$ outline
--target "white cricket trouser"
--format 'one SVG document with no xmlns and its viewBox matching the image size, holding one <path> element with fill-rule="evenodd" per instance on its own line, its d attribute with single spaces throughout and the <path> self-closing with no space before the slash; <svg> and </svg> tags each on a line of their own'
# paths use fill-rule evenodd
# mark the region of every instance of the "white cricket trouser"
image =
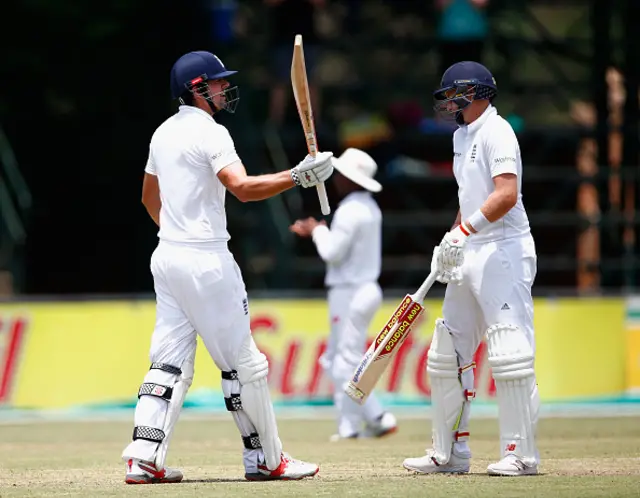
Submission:
<svg viewBox="0 0 640 498">
<path fill-rule="evenodd" d="M 331 330 L 326 350 L 320 360 L 320 364 L 328 374 L 334 384 L 334 404 L 338 412 L 338 432 L 343 438 L 361 432 L 363 421 L 372 423 L 383 414 L 383 409 L 373 392 L 361 407 L 347 396 L 344 389 L 361 360 L 365 350 L 368 328 L 382 301 L 382 292 L 376 281 L 356 286 L 334 287 L 328 291 L 328 300 L 331 324 Z"/>
<path fill-rule="evenodd" d="M 536 274 L 536 263 L 537 259 L 533 237 L 528 236 L 480 244 L 469 243 L 465 246 L 462 272 L 463 279 L 461 285 L 451 284 L 447 285 L 443 306 L 443 318 L 452 335 L 454 344 L 461 366 L 470 364 L 485 333 L 490 326 L 500 323 L 505 323 L 517 326 L 526 333 L 534 351 L 535 347 L 533 320 L 533 302 L 531 290 Z M 463 432 L 468 431 L 469 411 L 467 403 L 460 420 L 459 431 Z M 466 450 L 466 443 L 457 443 L 460 451 Z"/>
<path fill-rule="evenodd" d="M 156 296 L 156 324 L 151 340 L 150 361 L 179 365 L 195 350 L 197 333 L 201 336 L 202 341 L 216 365 L 222 371 L 235 370 L 241 344 L 250 332 L 250 323 L 246 290 L 239 267 L 224 243 L 203 248 L 173 244 L 161 241 L 151 257 L 151 266 Z"/>
<path fill-rule="evenodd" d="M 251 333 L 246 289 L 239 268 L 225 243 L 213 244 L 198 248 L 161 241 L 152 256 L 151 263 L 156 299 L 156 321 L 151 343 L 149 358 L 152 363 L 161 363 L 180 368 L 194 359 L 198 334 L 218 369 L 228 372 L 237 369 L 242 345 Z M 165 401 L 155 398 L 145 403 L 138 402 L 135 417 L 137 426 L 161 427 L 168 409 Z M 149 446 L 134 441 L 123 451 L 123 458 L 149 459 Z M 257 460 L 263 456 L 262 449 L 244 447 L 243 454 L 244 465 L 248 472 L 256 472 Z"/>
</svg>

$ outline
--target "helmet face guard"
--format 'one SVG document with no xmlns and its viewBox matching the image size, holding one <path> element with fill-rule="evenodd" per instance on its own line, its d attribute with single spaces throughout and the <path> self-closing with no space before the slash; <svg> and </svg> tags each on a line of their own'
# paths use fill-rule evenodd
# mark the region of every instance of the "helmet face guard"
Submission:
<svg viewBox="0 0 640 498">
<path fill-rule="evenodd" d="M 475 100 L 488 100 L 491 102 L 498 92 L 494 87 L 485 84 L 475 79 L 466 79 L 464 80 L 454 80 L 451 85 L 444 86 L 434 92 L 434 111 L 448 121 L 454 120 L 460 125 L 464 124 L 464 119 L 462 115 L 462 111 Z"/>
<path fill-rule="evenodd" d="M 195 95 L 200 96 L 207 100 L 214 111 L 224 110 L 230 113 L 235 113 L 239 99 L 239 88 L 236 86 L 226 88 L 220 92 L 212 93 L 207 81 L 221 78 L 210 78 L 205 74 L 203 74 L 185 84 L 188 91 Z"/>
</svg>

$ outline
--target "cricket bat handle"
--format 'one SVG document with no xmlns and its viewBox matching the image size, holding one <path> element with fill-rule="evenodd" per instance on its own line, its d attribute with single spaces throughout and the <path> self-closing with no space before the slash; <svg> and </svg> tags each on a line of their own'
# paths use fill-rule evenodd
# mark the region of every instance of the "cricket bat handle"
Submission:
<svg viewBox="0 0 640 498">
<path fill-rule="evenodd" d="M 415 302 L 421 303 L 432 286 L 436 281 L 438 274 L 437 272 L 431 272 L 412 297 Z"/>
<path fill-rule="evenodd" d="M 324 182 L 321 182 L 316 186 L 322 214 L 326 216 L 330 214 L 331 210 L 326 189 Z M 315 157 L 317 153 L 317 145 L 314 139 L 313 145 L 308 147 L 310 155 Z"/>
<path fill-rule="evenodd" d="M 330 214 L 331 212 L 326 189 L 324 182 L 320 182 L 317 186 L 316 185 L 322 214 L 326 216 Z"/>
</svg>

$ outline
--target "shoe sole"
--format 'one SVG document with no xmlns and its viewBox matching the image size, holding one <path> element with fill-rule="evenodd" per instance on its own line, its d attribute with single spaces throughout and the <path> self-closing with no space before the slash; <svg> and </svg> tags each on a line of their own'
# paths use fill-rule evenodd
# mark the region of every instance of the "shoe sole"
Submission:
<svg viewBox="0 0 640 498">
<path fill-rule="evenodd" d="M 125 483 L 131 485 L 154 484 L 169 484 L 178 483 L 182 481 L 183 477 L 171 479 L 156 479 L 144 477 L 137 478 L 135 477 L 128 477 L 125 479 Z"/>
<path fill-rule="evenodd" d="M 388 429 L 380 433 L 375 435 L 376 438 L 383 438 L 387 436 L 389 436 L 398 432 L 398 426 L 394 426 L 394 427 Z"/>
<path fill-rule="evenodd" d="M 262 474 L 245 474 L 245 479 L 248 481 L 290 481 L 301 480 L 306 478 L 313 477 L 319 473 L 319 467 L 312 473 L 296 477 L 278 476 L 269 476 Z"/>
<path fill-rule="evenodd" d="M 403 464 L 403 466 L 407 471 L 414 472 L 421 475 L 442 474 L 465 474 L 469 473 L 469 469 L 460 469 L 442 470 L 438 470 L 431 472 L 424 472 L 423 470 Z"/>
<path fill-rule="evenodd" d="M 523 471 L 496 471 L 487 469 L 487 474 L 491 476 L 502 477 L 517 477 L 530 476 L 534 476 L 538 474 L 537 470 Z"/>
</svg>

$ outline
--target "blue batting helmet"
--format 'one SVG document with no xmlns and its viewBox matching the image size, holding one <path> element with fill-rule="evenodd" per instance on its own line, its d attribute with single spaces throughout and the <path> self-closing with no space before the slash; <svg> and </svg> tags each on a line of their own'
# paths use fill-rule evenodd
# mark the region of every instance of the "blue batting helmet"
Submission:
<svg viewBox="0 0 640 498">
<path fill-rule="evenodd" d="M 452 65 L 446 70 L 441 79 L 440 88 L 433 93 L 436 103 L 434 107 L 436 111 L 455 118 L 456 122 L 463 125 L 462 112 L 473 100 L 493 100 L 497 94 L 497 87 L 495 79 L 489 70 L 481 64 L 471 61 L 463 61 Z M 451 102 L 455 103 L 455 106 L 447 105 Z"/>
<path fill-rule="evenodd" d="M 192 86 L 202 81 L 222 79 L 237 73 L 237 71 L 227 70 L 221 60 L 212 53 L 204 51 L 194 51 L 186 54 L 179 58 L 175 63 L 171 71 L 171 92 L 174 99 L 178 98 L 186 91 L 191 90 Z"/>
</svg>

